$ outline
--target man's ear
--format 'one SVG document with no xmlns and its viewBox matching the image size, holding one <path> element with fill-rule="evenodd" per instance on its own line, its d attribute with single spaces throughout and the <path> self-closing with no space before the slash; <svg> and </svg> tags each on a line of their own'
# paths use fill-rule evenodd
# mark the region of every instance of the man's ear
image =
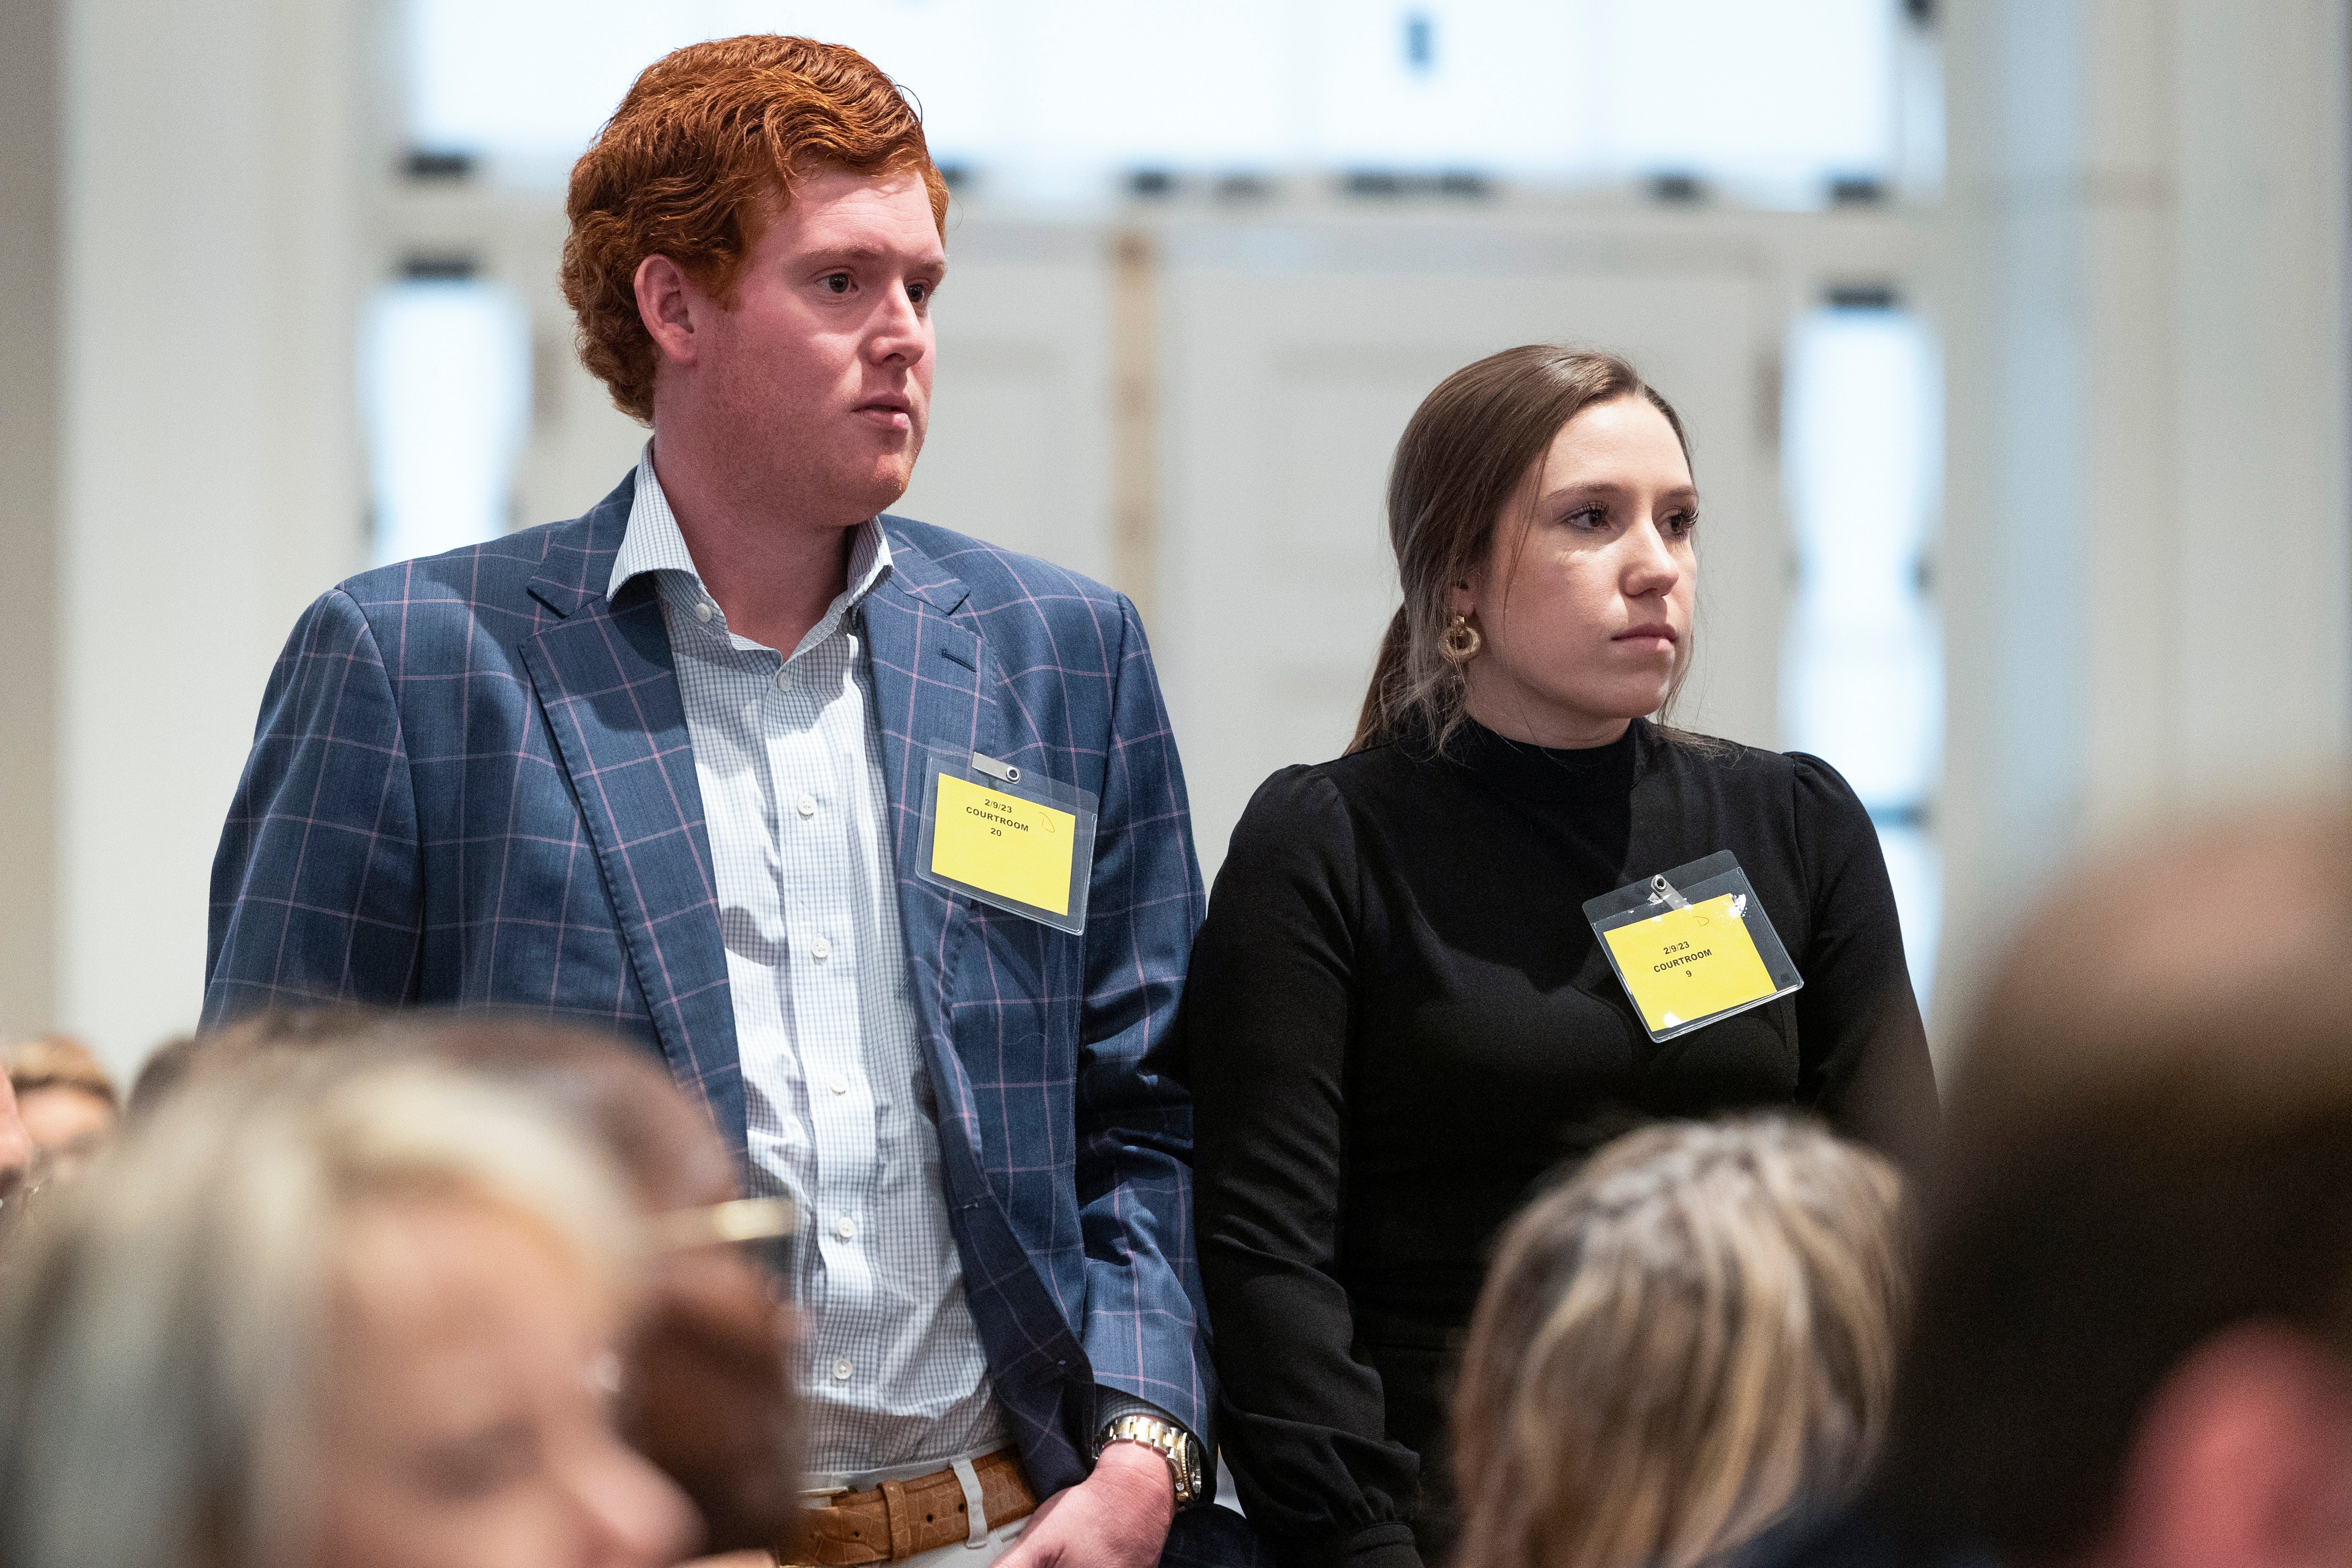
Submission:
<svg viewBox="0 0 2352 1568">
<path fill-rule="evenodd" d="M 697 360 L 697 320 L 713 303 L 696 287 L 678 266 L 667 257 L 656 254 L 644 258 L 635 272 L 633 282 L 640 320 L 666 360 L 677 364 L 691 364 Z"/>
</svg>

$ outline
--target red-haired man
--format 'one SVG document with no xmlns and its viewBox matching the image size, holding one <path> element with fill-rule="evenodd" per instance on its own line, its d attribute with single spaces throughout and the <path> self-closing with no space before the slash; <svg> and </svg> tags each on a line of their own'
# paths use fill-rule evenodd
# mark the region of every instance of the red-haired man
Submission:
<svg viewBox="0 0 2352 1568">
<path fill-rule="evenodd" d="M 206 1020 L 312 999 L 517 1005 L 607 1025 L 658 1051 L 743 1152 L 754 1187 L 791 1194 L 806 1218 L 793 1285 L 809 1317 L 812 1479 L 827 1491 L 801 1562 L 1050 1565 L 1244 1561 L 1253 1545 L 1234 1514 L 1206 1509 L 1213 1390 L 1190 1226 L 1189 1103 L 1162 1064 L 1201 897 L 1180 768 L 1140 626 L 1125 598 L 1053 566 L 883 512 L 906 489 L 928 425 L 947 193 L 907 100 L 861 56 L 802 39 L 753 36 L 690 47 L 646 70 L 573 173 L 563 277 L 586 363 L 655 433 L 633 475 L 583 518 L 352 578 L 311 606 L 280 661 L 217 861 Z M 1081 931 L 977 901 L 919 875 L 932 758 L 940 751 L 1099 798 Z"/>
</svg>

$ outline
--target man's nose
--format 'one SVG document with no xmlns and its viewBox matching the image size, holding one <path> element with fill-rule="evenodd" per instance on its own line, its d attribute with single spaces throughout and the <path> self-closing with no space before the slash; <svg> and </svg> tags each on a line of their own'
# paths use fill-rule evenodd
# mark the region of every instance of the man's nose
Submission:
<svg viewBox="0 0 2352 1568">
<path fill-rule="evenodd" d="M 925 320 L 904 287 L 891 289 L 885 303 L 878 310 L 868 342 L 869 353 L 880 363 L 896 359 L 908 365 L 919 360 L 929 351 Z"/>
</svg>

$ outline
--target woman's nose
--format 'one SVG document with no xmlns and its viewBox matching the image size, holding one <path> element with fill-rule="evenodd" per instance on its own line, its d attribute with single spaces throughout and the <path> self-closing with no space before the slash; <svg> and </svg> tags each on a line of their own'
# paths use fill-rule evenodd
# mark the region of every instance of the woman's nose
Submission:
<svg viewBox="0 0 2352 1568">
<path fill-rule="evenodd" d="M 1653 525 L 1630 530 L 1625 541 L 1631 553 L 1623 573 L 1623 587 L 1628 597 L 1642 597 L 1671 591 L 1679 582 L 1684 570 L 1659 531 Z"/>
</svg>

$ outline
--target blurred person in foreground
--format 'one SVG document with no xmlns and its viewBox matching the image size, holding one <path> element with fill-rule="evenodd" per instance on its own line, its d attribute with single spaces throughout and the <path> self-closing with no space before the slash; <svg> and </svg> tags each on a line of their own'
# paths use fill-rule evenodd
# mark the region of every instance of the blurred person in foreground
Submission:
<svg viewBox="0 0 2352 1568">
<path fill-rule="evenodd" d="M 684 1489 L 704 1519 L 704 1552 L 790 1552 L 799 1520 L 799 1418 L 786 1356 L 798 1341 L 773 1289 L 793 1224 L 788 1203 L 740 1199 L 737 1166 L 691 1100 L 640 1053 L 593 1034 L 521 1018 L 347 1006 L 258 1013 L 221 1032 L 175 1041 L 154 1055 L 132 1090 L 131 1115 L 144 1120 L 186 1084 L 239 1072 L 298 1071 L 330 1053 L 345 1059 L 422 1055 L 520 1089 L 599 1142 L 625 1174 L 639 1209 L 664 1245 L 649 1261 L 644 1308 L 625 1350 L 620 1407 L 624 1435 Z"/>
<path fill-rule="evenodd" d="M 1896 1406 L 1885 1463 L 1848 1518 L 1755 1561 L 1807 1567 L 2263 1568 L 2352 1562 L 2352 813 L 2333 807 L 2276 812 L 2074 874 L 2025 924 L 1988 993 L 1951 1094 L 1945 1159 L 1931 1198 L 1913 1338 L 1899 1369 Z"/>
<path fill-rule="evenodd" d="M 37 1151 L 18 1112 L 12 1084 L 0 1073 L 0 1235 L 12 1226 L 21 1208 L 18 1199 L 30 1174 Z"/>
<path fill-rule="evenodd" d="M 1247 1531 L 1211 1500 L 1204 1434 L 1215 1397 L 1191 1226 L 1189 1098 L 1162 1059 L 1202 898 L 1180 763 L 1139 618 L 1125 597 L 1064 569 L 884 510 L 904 493 L 927 433 L 948 194 L 911 103 L 870 61 L 841 47 L 760 35 L 690 45 L 647 68 L 572 172 L 562 278 L 586 364 L 654 435 L 618 488 L 582 517 L 349 579 L 310 606 L 278 661 L 215 862 L 205 1022 L 318 1000 L 509 1005 L 613 1028 L 661 1057 L 746 1162 L 755 1193 L 789 1196 L 808 1220 L 791 1292 L 808 1318 L 809 1463 L 827 1492 L 814 1562 L 851 1568 L 880 1531 L 891 1557 L 1031 1568 L 1066 1555 L 1114 1568 L 1246 1554 Z M 1052 888 L 1085 915 L 1075 933 L 929 880 L 929 828 L 977 816 L 932 808 L 933 758 L 1038 789 L 1048 782 L 1097 798 L 1091 870 Z"/>
<path fill-rule="evenodd" d="M 86 1045 L 68 1036 L 50 1036 L 9 1045 L 1 1052 L 21 1118 L 37 1152 L 37 1180 L 46 1184 L 69 1180 L 79 1172 L 112 1131 L 119 1110 L 118 1090 L 110 1076 Z"/>
<path fill-rule="evenodd" d="M 674 1562 L 692 1537 L 691 1506 L 614 1431 L 609 1393 L 636 1293 L 642 1231 L 619 1171 L 572 1127 L 516 1092 L 423 1060 L 272 1062 L 192 1085 L 31 1214 L 0 1277 L 0 1562 L 11 1568 L 647 1568 Z"/>
<path fill-rule="evenodd" d="M 1720 1563 L 1786 1514 L 1843 1500 L 1860 1480 L 1885 1426 L 1906 1288 L 1898 1175 L 1886 1160 L 1805 1121 L 1769 1116 L 1654 1126 L 1614 1141 L 1508 1226 L 1473 1321 L 1454 1401 L 1454 1458 L 1463 1530 L 1453 1568 L 1696 1568 Z"/>
</svg>

